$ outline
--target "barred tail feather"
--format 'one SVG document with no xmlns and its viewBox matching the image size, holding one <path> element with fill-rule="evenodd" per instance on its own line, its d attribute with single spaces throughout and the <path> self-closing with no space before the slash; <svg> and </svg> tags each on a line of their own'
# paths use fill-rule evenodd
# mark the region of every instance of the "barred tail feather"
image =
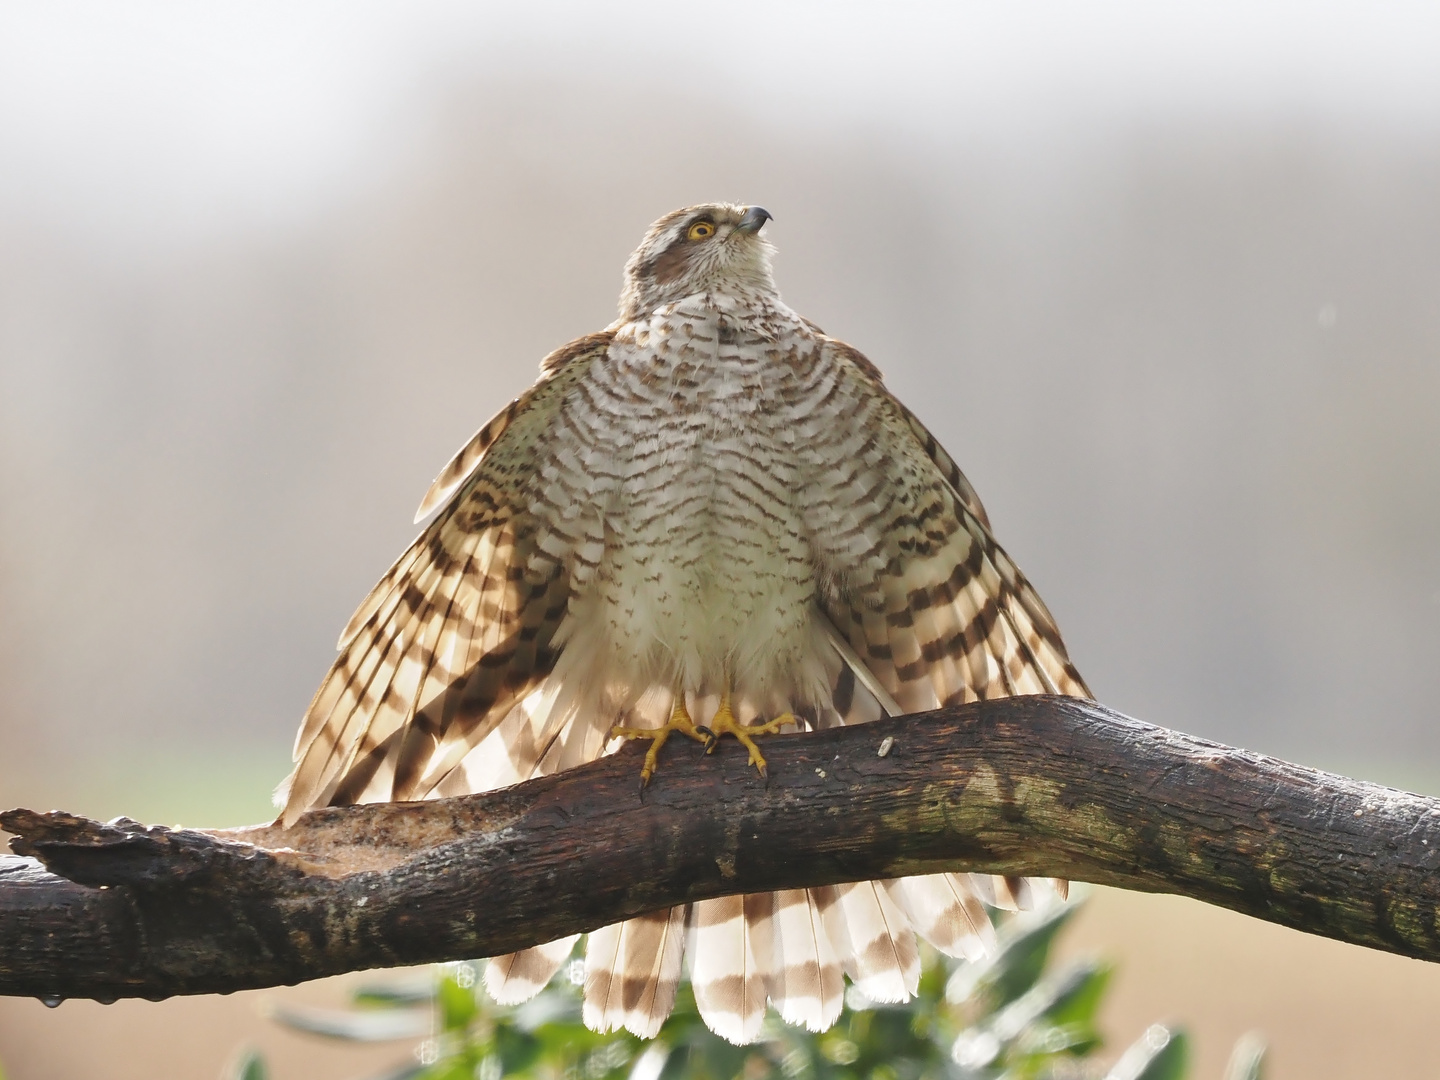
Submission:
<svg viewBox="0 0 1440 1080">
<path fill-rule="evenodd" d="M 491 959 L 486 966 L 483 977 L 485 989 L 496 1002 L 503 1005 L 514 1005 L 525 1001 L 536 995 L 545 986 L 570 956 L 579 935 L 574 935 L 514 953 Z"/>
<path fill-rule="evenodd" d="M 587 946 L 583 1020 L 593 1031 L 606 1032 L 623 1027 L 641 1038 L 654 1037 L 672 1010 L 681 974 L 687 905 L 680 906 L 608 926 L 592 933 Z"/>
<path fill-rule="evenodd" d="M 842 955 L 844 970 L 864 996 L 875 1002 L 901 1002 L 916 993 L 920 972 L 920 958 L 911 926 L 903 913 L 877 882 L 861 882 L 837 886 L 838 902 L 832 910 L 843 925 L 848 947 Z M 832 937 L 836 936 L 834 929 L 836 920 L 831 919 Z"/>
<path fill-rule="evenodd" d="M 687 948 L 692 986 L 700 1014 L 710 1029 L 734 1044 L 745 1045 L 759 1038 L 772 983 L 775 948 L 773 919 L 774 895 L 766 893 L 703 900 L 691 905 L 690 934 Z"/>
<path fill-rule="evenodd" d="M 783 1020 L 817 1032 L 826 1030 L 838 1019 L 844 1003 L 844 977 L 839 957 L 825 926 L 824 907 L 835 902 L 834 889 L 803 889 L 777 892 L 774 899 L 777 953 L 771 999 Z"/>
<path fill-rule="evenodd" d="M 991 907 L 1009 911 L 1028 910 L 1045 906 L 1052 895 L 1062 901 L 1068 897 L 1068 881 L 1061 879 L 978 874 L 968 874 L 971 887 L 982 900 Z"/>
<path fill-rule="evenodd" d="M 897 879 L 885 883 L 886 890 L 920 936 L 946 955 L 977 961 L 987 955 L 994 946 L 995 936 L 989 916 L 966 875 L 937 874 Z"/>
</svg>

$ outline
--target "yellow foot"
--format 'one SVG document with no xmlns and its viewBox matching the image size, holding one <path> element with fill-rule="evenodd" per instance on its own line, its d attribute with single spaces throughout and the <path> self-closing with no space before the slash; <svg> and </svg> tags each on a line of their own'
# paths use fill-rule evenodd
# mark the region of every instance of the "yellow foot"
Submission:
<svg viewBox="0 0 1440 1080">
<path fill-rule="evenodd" d="M 640 739 L 649 739 L 653 742 L 646 754 L 642 768 L 640 786 L 642 793 L 656 770 L 660 750 L 673 732 L 679 732 L 708 745 L 710 737 L 708 733 L 694 725 L 686 708 L 683 692 L 677 691 L 670 721 L 659 728 L 630 728 L 618 725 L 612 728 L 609 734 L 609 738 Z"/>
<path fill-rule="evenodd" d="M 708 725 L 696 729 L 706 736 L 706 754 L 713 752 L 720 736 L 728 733 L 734 736 L 749 752 L 748 764 L 755 766 L 762 777 L 768 776 L 766 762 L 752 736 L 774 733 L 784 726 L 798 724 L 798 720 L 789 712 L 762 724 L 744 725 L 738 721 L 731 710 L 727 694 Z"/>
</svg>

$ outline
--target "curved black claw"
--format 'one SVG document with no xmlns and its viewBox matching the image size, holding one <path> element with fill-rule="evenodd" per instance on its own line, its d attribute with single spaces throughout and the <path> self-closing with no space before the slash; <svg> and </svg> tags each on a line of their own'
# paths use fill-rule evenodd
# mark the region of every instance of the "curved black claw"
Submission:
<svg viewBox="0 0 1440 1080">
<path fill-rule="evenodd" d="M 704 751 L 707 755 L 712 752 L 718 741 L 718 737 L 710 728 L 696 724 L 695 731 L 705 736 L 704 745 Z"/>
</svg>

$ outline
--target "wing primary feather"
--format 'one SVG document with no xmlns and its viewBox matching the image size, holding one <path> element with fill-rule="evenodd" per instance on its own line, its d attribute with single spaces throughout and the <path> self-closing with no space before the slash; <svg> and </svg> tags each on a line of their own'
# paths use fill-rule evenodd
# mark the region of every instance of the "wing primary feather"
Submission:
<svg viewBox="0 0 1440 1080">
<path fill-rule="evenodd" d="M 338 638 L 336 647 L 337 651 L 344 649 L 356 636 L 368 620 L 379 611 L 394 594 L 399 583 L 413 567 L 425 549 L 430 532 L 427 528 L 412 543 L 409 549 L 392 566 L 353 614 Z"/>
</svg>

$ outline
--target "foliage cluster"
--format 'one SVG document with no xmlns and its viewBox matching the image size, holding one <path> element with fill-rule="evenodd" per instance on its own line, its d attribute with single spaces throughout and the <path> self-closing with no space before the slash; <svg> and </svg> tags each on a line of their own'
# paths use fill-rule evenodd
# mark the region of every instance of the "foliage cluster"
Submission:
<svg viewBox="0 0 1440 1080">
<path fill-rule="evenodd" d="M 1189 1043 L 1185 1031 L 1154 1024 L 1105 1071 L 1098 1065 L 1096 1015 L 1112 973 L 1109 965 L 1084 958 L 1057 967 L 1049 962 L 1055 937 L 1079 908 L 1072 904 L 1010 918 L 1000 929 L 1000 948 L 984 961 L 963 964 L 927 951 L 917 998 L 897 1006 L 866 1001 L 851 986 L 842 1018 L 832 1029 L 819 1035 L 772 1020 L 758 1043 L 738 1048 L 711 1033 L 702 1022 L 687 984 L 682 985 L 676 1007 L 657 1039 L 648 1043 L 624 1032 L 597 1035 L 581 1023 L 579 986 L 584 966 L 577 961 L 534 1000 L 515 1008 L 494 1007 L 478 989 L 478 963 L 448 964 L 422 983 L 363 987 L 347 1012 L 276 1006 L 273 1017 L 290 1028 L 350 1041 L 384 1041 L 426 1035 L 410 1058 L 371 1080 L 1101 1080 L 1183 1080 L 1188 1074 Z M 1264 1047 L 1253 1040 L 1241 1040 L 1226 1072 L 1226 1080 L 1260 1080 Z M 256 1052 L 239 1055 L 225 1080 L 269 1080 L 265 1062 Z"/>
</svg>

